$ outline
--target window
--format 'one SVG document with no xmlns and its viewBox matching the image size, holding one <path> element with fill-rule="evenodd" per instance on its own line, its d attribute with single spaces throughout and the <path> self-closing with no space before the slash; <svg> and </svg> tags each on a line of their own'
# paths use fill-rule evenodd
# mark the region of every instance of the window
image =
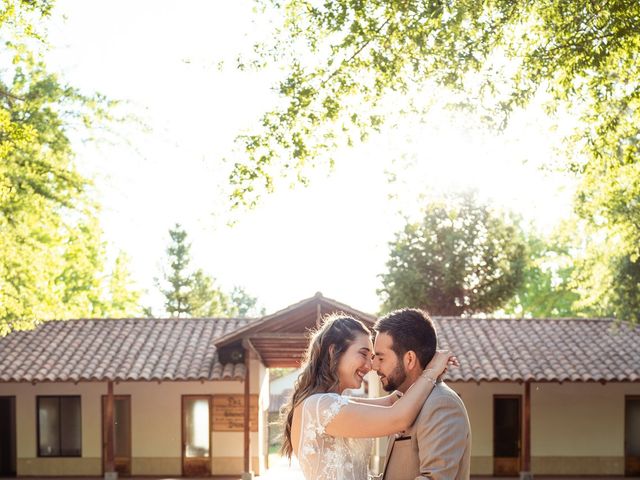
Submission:
<svg viewBox="0 0 640 480">
<path fill-rule="evenodd" d="M 38 456 L 47 457 L 81 456 L 81 405 L 80 396 L 38 396 L 37 401 L 38 425 Z"/>
</svg>

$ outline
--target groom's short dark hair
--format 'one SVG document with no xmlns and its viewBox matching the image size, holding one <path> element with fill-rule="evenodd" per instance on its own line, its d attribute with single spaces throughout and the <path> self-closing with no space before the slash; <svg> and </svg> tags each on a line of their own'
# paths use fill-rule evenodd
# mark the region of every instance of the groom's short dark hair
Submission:
<svg viewBox="0 0 640 480">
<path fill-rule="evenodd" d="M 437 348 L 437 335 L 435 326 L 427 312 L 419 309 L 410 308 L 396 310 L 377 320 L 373 328 L 378 333 L 386 333 L 393 339 L 393 350 L 400 359 L 402 358 L 407 351 L 414 351 L 422 367 L 424 369 L 434 356 Z"/>
</svg>

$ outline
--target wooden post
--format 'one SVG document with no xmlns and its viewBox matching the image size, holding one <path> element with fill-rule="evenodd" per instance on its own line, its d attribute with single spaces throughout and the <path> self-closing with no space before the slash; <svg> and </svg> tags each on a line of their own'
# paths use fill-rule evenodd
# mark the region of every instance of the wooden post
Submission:
<svg viewBox="0 0 640 480">
<path fill-rule="evenodd" d="M 115 473 L 115 461 L 114 456 L 115 452 L 114 443 L 114 402 L 113 381 L 109 380 L 108 383 L 108 389 L 105 415 L 106 429 L 106 450 L 105 473 L 105 479 L 113 479 L 117 478 L 117 473 Z"/>
<path fill-rule="evenodd" d="M 250 468 L 251 462 L 250 433 L 250 350 L 245 347 L 244 355 L 245 367 L 244 390 L 244 472 L 242 476 L 242 480 L 249 480 L 253 478 L 253 473 Z"/>
<path fill-rule="evenodd" d="M 529 480 L 533 479 L 533 475 L 531 471 L 531 424 L 530 420 L 531 414 L 531 398 L 530 381 L 526 381 L 524 391 L 524 404 L 523 427 L 523 463 L 520 475 L 521 480 Z"/>
</svg>

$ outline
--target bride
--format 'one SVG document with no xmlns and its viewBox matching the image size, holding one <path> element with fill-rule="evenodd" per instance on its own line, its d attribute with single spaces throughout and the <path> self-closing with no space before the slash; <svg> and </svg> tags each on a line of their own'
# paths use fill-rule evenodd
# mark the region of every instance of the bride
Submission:
<svg viewBox="0 0 640 480">
<path fill-rule="evenodd" d="M 366 480 L 373 437 L 381 437 L 401 432 L 411 425 L 438 378 L 448 366 L 457 364 L 457 359 L 447 352 L 437 352 L 420 377 L 399 400 L 399 393 L 395 392 L 385 397 L 368 399 L 347 397 L 340 394 L 346 389 L 356 389 L 361 386 L 364 375 L 371 370 L 373 351 L 371 333 L 362 322 L 343 314 L 328 316 L 311 337 L 300 374 L 295 384 L 291 402 L 283 409 L 284 437 L 282 451 L 289 459 L 294 453 L 306 480 Z"/>
</svg>

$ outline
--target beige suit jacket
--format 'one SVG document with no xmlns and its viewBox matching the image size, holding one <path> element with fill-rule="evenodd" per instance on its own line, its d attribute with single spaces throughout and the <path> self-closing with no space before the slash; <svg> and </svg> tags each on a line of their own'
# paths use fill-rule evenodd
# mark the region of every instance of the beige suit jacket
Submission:
<svg viewBox="0 0 640 480">
<path fill-rule="evenodd" d="M 470 459 L 471 437 L 470 426 L 465 406 L 459 396 L 443 382 L 439 382 L 434 388 L 424 404 L 413 425 L 399 436 L 390 436 L 385 463 L 383 480 L 468 480 L 470 476 Z"/>
</svg>

